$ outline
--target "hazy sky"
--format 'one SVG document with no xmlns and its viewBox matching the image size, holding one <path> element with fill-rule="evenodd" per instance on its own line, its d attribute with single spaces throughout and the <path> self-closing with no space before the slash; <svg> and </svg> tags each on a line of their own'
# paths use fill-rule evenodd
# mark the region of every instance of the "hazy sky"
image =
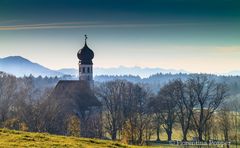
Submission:
<svg viewBox="0 0 240 148">
<path fill-rule="evenodd" d="M 95 51 L 94 66 L 99 67 L 116 67 L 121 65 L 128 66 L 155 67 L 178 69 L 183 69 L 193 72 L 223 73 L 233 70 L 240 70 L 240 0 L 0 0 L 0 58 L 12 55 L 20 55 L 52 69 L 57 69 L 71 67 L 77 68 L 77 58 L 76 53 L 84 45 L 84 33 L 89 35 L 88 41 L 89 47 Z"/>
</svg>

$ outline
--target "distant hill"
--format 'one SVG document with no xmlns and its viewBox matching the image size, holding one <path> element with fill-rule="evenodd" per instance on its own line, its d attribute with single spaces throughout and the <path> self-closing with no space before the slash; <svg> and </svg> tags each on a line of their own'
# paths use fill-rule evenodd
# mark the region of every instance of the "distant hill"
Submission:
<svg viewBox="0 0 240 148">
<path fill-rule="evenodd" d="M 40 65 L 41 64 L 34 63 L 20 56 L 11 56 L 4 58 L 0 59 L 0 71 L 3 71 L 7 73 L 12 74 L 18 77 L 20 77 L 26 75 L 28 75 L 27 76 L 31 74 L 36 77 L 41 75 L 42 76 L 60 76 L 64 75 L 60 72 L 52 70 Z"/>
<path fill-rule="evenodd" d="M 108 68 L 100 68 L 98 67 L 94 68 L 94 76 L 105 75 L 116 75 L 120 76 L 127 75 L 139 76 L 143 78 L 148 77 L 157 73 L 164 73 L 162 74 L 170 73 L 174 74 L 181 73 L 188 73 L 187 71 L 183 70 L 166 69 L 158 68 L 143 68 L 135 66 L 136 67 L 132 67 L 118 66 L 120 67 Z M 57 71 L 63 73 L 65 74 L 68 75 L 78 75 L 78 70 L 73 68 L 64 68 L 66 69 L 61 69 Z"/>
<path fill-rule="evenodd" d="M 125 80 L 129 81 L 133 83 L 143 83 L 149 87 L 154 93 L 158 92 L 160 88 L 169 82 L 169 81 L 177 79 L 180 79 L 184 81 L 188 79 L 197 75 L 200 76 L 205 76 L 209 78 L 210 79 L 212 79 L 219 83 L 223 83 L 227 84 L 230 91 L 228 92 L 233 95 L 239 94 L 240 96 L 240 76 L 221 76 L 209 74 L 190 74 L 182 73 L 174 74 L 166 73 L 168 74 L 159 73 L 157 74 L 151 75 L 151 76 L 146 78 L 142 78 L 138 76 L 129 75 L 115 76 L 103 75 L 95 76 L 94 80 L 96 81 L 94 82 L 105 82 L 119 79 L 121 80 Z"/>
<path fill-rule="evenodd" d="M 57 70 L 57 71 L 66 75 L 68 75 L 77 76 L 78 74 L 78 70 L 73 68 L 62 68 L 64 69 Z"/>
<path fill-rule="evenodd" d="M 132 67 L 118 66 L 120 67 L 112 68 L 95 68 L 94 71 L 96 75 L 129 75 L 139 76 L 143 78 L 145 78 L 157 73 L 164 73 L 162 74 L 170 73 L 174 74 L 181 73 L 188 73 L 187 71 L 183 70 L 168 69 L 156 68 L 142 68 L 137 66 L 133 67 Z"/>
</svg>

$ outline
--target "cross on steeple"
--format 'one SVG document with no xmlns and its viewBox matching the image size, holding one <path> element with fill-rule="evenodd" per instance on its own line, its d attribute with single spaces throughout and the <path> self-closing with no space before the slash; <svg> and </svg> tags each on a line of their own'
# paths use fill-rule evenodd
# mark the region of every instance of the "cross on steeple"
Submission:
<svg viewBox="0 0 240 148">
<path fill-rule="evenodd" d="M 85 45 L 87 42 L 87 38 L 88 38 L 86 34 L 84 35 L 85 37 Z"/>
</svg>

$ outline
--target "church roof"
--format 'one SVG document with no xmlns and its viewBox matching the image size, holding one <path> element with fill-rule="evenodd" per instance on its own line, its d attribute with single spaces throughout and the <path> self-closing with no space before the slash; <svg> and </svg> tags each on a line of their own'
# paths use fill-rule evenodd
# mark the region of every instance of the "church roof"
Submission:
<svg viewBox="0 0 240 148">
<path fill-rule="evenodd" d="M 71 105 L 78 108 L 78 109 L 85 110 L 89 108 L 89 107 L 100 106 L 101 106 L 101 104 L 96 97 L 90 88 L 89 84 L 87 82 L 83 81 L 75 80 L 77 81 L 62 80 L 61 82 L 60 80 L 54 89 L 50 97 L 54 99 L 61 100 L 63 101 L 60 101 L 69 105 L 69 101 Z"/>
<path fill-rule="evenodd" d="M 92 61 L 92 60 L 94 57 L 94 52 L 88 47 L 87 43 L 86 39 L 87 41 L 87 37 L 85 34 L 85 44 L 83 48 L 78 51 L 77 56 L 81 63 L 82 64 L 93 64 Z"/>
</svg>

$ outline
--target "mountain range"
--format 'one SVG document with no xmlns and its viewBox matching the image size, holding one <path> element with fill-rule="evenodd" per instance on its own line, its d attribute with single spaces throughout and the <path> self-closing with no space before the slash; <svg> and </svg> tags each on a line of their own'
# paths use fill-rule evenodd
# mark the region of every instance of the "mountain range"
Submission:
<svg viewBox="0 0 240 148">
<path fill-rule="evenodd" d="M 42 76 L 50 76 L 52 77 L 57 76 L 70 75 L 77 76 L 78 74 L 78 70 L 73 68 L 65 68 L 58 70 L 52 70 L 37 63 L 32 62 L 29 60 L 23 57 L 19 56 L 8 56 L 10 57 L 0 58 L 0 71 L 6 72 L 7 73 L 12 74 L 18 77 L 21 77 L 25 75 L 27 76 L 31 74 L 32 75 L 36 77 L 41 75 Z M 132 67 L 118 66 L 120 67 L 112 68 L 100 68 L 98 67 L 94 68 L 94 76 L 99 75 L 130 75 L 139 76 L 143 78 L 148 77 L 154 74 L 159 73 L 164 73 L 162 74 L 169 73 L 175 74 L 178 73 L 190 73 L 184 70 L 167 69 L 157 68 L 143 68 L 135 66 L 136 67 Z M 228 75 L 240 75 L 240 71 L 233 71 L 227 74 Z"/>
<path fill-rule="evenodd" d="M 37 63 L 34 63 L 20 56 L 10 56 L 8 57 L 7 57 L 0 59 L 0 71 L 6 72 L 7 73 L 12 74 L 18 77 L 21 77 L 25 75 L 27 76 L 31 74 L 36 77 L 40 75 L 43 76 L 62 76 L 63 74 L 57 71 L 52 70 L 45 67 Z"/>
<path fill-rule="evenodd" d="M 168 69 L 156 68 L 143 68 L 135 66 L 136 67 L 132 67 L 118 66 L 120 67 L 110 68 L 100 68 L 98 67 L 94 68 L 94 75 L 116 75 L 114 76 L 121 75 L 130 75 L 139 76 L 143 78 L 148 77 L 151 75 L 158 73 L 170 73 L 174 74 L 181 73 L 188 73 L 187 71 L 181 70 Z M 78 74 L 78 70 L 73 68 L 64 68 L 66 69 L 61 69 L 57 71 L 60 72 L 64 74 L 71 75 L 76 75 Z"/>
</svg>

